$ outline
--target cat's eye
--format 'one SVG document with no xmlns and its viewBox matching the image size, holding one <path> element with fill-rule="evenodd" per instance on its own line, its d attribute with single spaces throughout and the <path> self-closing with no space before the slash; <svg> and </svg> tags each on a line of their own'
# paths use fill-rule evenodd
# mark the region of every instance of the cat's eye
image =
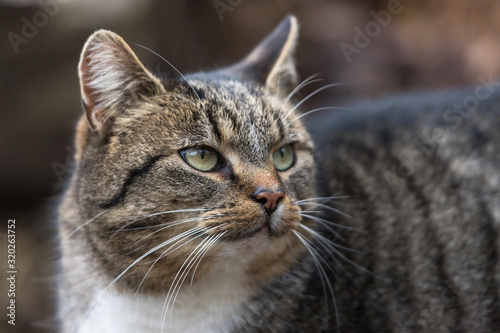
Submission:
<svg viewBox="0 0 500 333">
<path fill-rule="evenodd" d="M 215 170 L 219 165 L 219 158 L 217 153 L 214 149 L 206 147 L 196 147 L 185 149 L 180 151 L 180 153 L 185 162 L 194 168 L 198 170 L 206 172 Z"/>
<path fill-rule="evenodd" d="M 274 152 L 272 156 L 274 165 L 277 171 L 285 171 L 292 167 L 294 165 L 295 161 L 295 154 L 292 145 L 288 144 L 278 149 Z"/>
</svg>

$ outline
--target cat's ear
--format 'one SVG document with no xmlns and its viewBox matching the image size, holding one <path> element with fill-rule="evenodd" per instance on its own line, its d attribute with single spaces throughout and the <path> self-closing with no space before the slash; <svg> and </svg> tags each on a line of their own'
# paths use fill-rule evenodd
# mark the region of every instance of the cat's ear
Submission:
<svg viewBox="0 0 500 333">
<path fill-rule="evenodd" d="M 89 37 L 82 52 L 79 67 L 80 84 L 83 102 L 89 124 L 94 129 L 104 132 L 108 130 L 117 117 L 121 116 L 125 109 L 136 101 L 164 93 L 164 89 L 159 80 L 155 77 L 145 68 L 125 41 L 115 33 L 105 30 L 99 30 Z"/>
<path fill-rule="evenodd" d="M 224 70 L 225 74 L 239 77 L 243 79 L 247 79 L 254 80 L 264 85 L 273 92 L 281 94 L 287 94 L 296 86 L 298 78 L 293 57 L 298 38 L 298 26 L 297 19 L 293 16 L 287 16 L 275 29 L 270 35 L 269 35 L 259 44 L 240 62 Z"/>
</svg>

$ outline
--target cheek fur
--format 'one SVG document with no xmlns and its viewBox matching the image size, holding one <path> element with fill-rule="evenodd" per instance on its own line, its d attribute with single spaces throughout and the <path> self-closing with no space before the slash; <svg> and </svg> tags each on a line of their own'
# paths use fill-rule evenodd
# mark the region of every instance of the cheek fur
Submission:
<svg viewBox="0 0 500 333">
<path fill-rule="evenodd" d="M 131 185 L 129 194 L 102 220 L 97 219 L 95 224 L 88 228 L 88 245 L 102 267 L 111 277 L 116 276 L 139 258 L 147 251 L 169 240 L 175 240 L 145 257 L 140 265 L 134 265 L 121 280 L 120 284 L 136 289 L 147 273 L 147 277 L 140 287 L 145 291 L 154 291 L 172 282 L 183 263 L 197 248 L 206 237 L 224 234 L 218 241 L 218 245 L 208 251 L 198 269 L 197 276 L 191 277 L 195 281 L 211 271 L 214 260 L 219 260 L 226 242 L 236 243 L 239 250 L 246 254 L 253 253 L 249 273 L 256 282 L 263 283 L 288 267 L 296 256 L 304 250 L 303 245 L 291 234 L 291 230 L 298 230 L 299 222 L 311 227 L 311 221 L 303 221 L 299 213 L 300 208 L 295 201 L 313 196 L 313 190 L 310 177 L 313 172 L 311 160 L 303 158 L 288 172 L 282 178 L 287 195 L 269 221 L 272 225 L 273 237 L 264 243 L 252 240 L 252 235 L 267 221 L 267 216 L 259 204 L 248 198 L 248 186 L 241 187 L 228 185 L 178 166 L 177 162 L 163 161 L 155 166 L 150 173 L 139 178 Z M 192 210 L 201 210 L 184 213 L 168 213 L 173 211 Z M 184 234 L 196 228 L 200 229 L 199 233 Z M 264 249 L 265 254 L 258 254 Z"/>
</svg>

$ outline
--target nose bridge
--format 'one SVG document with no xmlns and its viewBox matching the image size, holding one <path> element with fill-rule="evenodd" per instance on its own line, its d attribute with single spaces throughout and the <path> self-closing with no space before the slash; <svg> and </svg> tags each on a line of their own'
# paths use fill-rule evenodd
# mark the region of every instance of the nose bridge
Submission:
<svg viewBox="0 0 500 333">
<path fill-rule="evenodd" d="M 248 195 L 252 195 L 259 190 L 265 190 L 273 192 L 279 192 L 277 191 L 285 192 L 282 184 L 273 166 L 263 163 L 262 164 L 252 163 L 237 156 L 231 156 L 232 168 L 234 173 L 237 177 L 237 181 L 240 187 L 240 190 L 244 190 Z"/>
<path fill-rule="evenodd" d="M 281 182 L 275 173 L 267 170 L 259 170 L 252 175 L 252 186 L 256 191 L 261 190 L 265 190 L 271 192 L 284 192 L 283 186 L 282 186 Z"/>
</svg>

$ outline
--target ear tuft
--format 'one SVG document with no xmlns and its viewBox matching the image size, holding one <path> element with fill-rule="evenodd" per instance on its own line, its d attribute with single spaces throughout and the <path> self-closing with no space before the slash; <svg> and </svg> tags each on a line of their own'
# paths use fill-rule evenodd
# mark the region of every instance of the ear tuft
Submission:
<svg viewBox="0 0 500 333">
<path fill-rule="evenodd" d="M 293 57 L 298 38 L 298 24 L 297 19 L 293 16 L 289 15 L 277 26 L 273 32 L 269 35 L 246 57 L 242 61 L 218 72 L 223 75 L 237 77 L 244 80 L 253 80 L 264 85 L 273 92 L 285 95 L 289 92 L 296 86 L 298 79 Z"/>
<path fill-rule="evenodd" d="M 101 129 L 109 127 L 111 121 L 119 115 L 124 105 L 130 104 L 141 97 L 141 93 L 153 95 L 162 89 L 161 84 L 141 63 L 125 41 L 115 33 L 105 30 L 99 30 L 90 36 L 83 49 L 79 65 L 79 77 L 83 103 L 90 126 L 95 129 Z"/>
</svg>

